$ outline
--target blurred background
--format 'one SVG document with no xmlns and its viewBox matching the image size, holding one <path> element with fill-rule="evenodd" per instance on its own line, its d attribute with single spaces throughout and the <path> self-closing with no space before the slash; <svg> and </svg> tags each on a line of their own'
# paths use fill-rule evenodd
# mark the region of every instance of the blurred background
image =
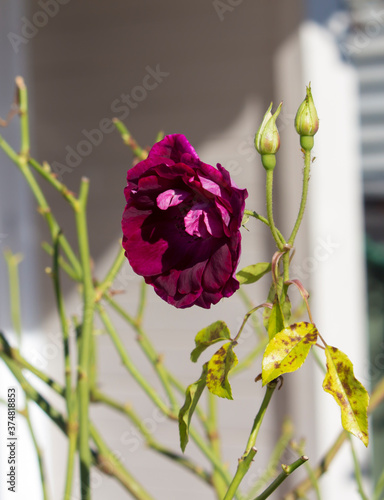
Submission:
<svg viewBox="0 0 384 500">
<path fill-rule="evenodd" d="M 14 96 L 14 77 L 23 75 L 29 90 L 32 156 L 48 162 L 58 177 L 76 193 L 82 176 L 90 177 L 89 228 L 96 277 L 101 277 L 118 251 L 126 172 L 132 163 L 132 155 L 111 123 L 113 116 L 122 120 L 141 146 L 152 145 L 158 132 L 185 134 L 203 161 L 210 164 L 223 163 L 239 186 L 249 189 L 247 208 L 265 214 L 264 171 L 253 147 L 253 137 L 270 102 L 285 102 L 277 123 L 282 140 L 275 172 L 274 211 L 278 227 L 288 234 L 296 218 L 301 192 L 302 159 L 293 119 L 310 81 L 320 120 L 320 129 L 316 137 L 307 213 L 297 241 L 291 276 L 302 280 L 310 292 L 315 323 L 328 342 L 346 352 L 354 364 L 356 377 L 371 390 L 384 371 L 384 1 L 345 0 L 302 0 L 258 2 L 247 0 L 195 0 L 191 2 L 137 0 L 104 2 L 66 0 L 0 1 L 0 116 L 5 119 Z M 50 279 L 43 270 L 52 263 L 39 246 L 49 234 L 21 175 L 4 154 L 0 152 L 0 249 L 9 248 L 24 255 L 21 267 L 24 344 L 25 356 L 61 381 L 63 377 L 60 335 L 55 316 Z M 322 374 L 310 359 L 300 371 L 285 378 L 284 388 L 277 395 L 263 425 L 255 463 L 245 481 L 249 488 L 258 479 L 286 415 L 292 416 L 295 439 L 306 438 L 306 452 L 315 465 L 341 430 L 339 407 L 321 390 Z M 183 383 L 189 384 L 199 376 L 201 368 L 188 361 L 196 331 L 221 318 L 235 331 L 247 310 L 237 295 L 208 310 L 172 310 L 150 290 L 145 325 L 153 342 Z M 93 409 L 94 420 L 123 462 L 157 499 L 212 499 L 212 492 L 189 475 L 140 446 L 132 450 L 127 422 L 111 411 L 97 407 Z M 264 391 L 252 381 L 260 370 L 260 359 L 250 370 L 233 379 L 232 388 L 235 401 L 220 401 L 223 454 L 231 471 L 235 470 Z M 107 338 L 99 336 L 100 383 L 104 391 L 123 401 L 132 401 L 143 419 L 152 419 L 153 408 L 131 379 L 127 378 Z M 61 496 L 66 447 L 63 437 L 37 409 L 34 416 L 47 463 L 49 488 L 54 499 Z M 384 468 L 384 409 L 381 405 L 371 423 L 371 444 L 367 452 L 360 442 L 353 443 L 362 462 L 367 492 Z M 348 442 L 321 483 L 324 499 L 360 498 L 353 480 L 353 467 Z M 243 234 L 243 249 L 240 267 L 271 259 L 275 247 L 267 229 L 251 220 Z M 19 444 L 19 499 L 41 499 L 34 455 L 26 434 Z M 127 291 L 118 300 L 131 311 L 135 309 L 140 281 L 126 264 L 116 286 Z M 72 215 L 57 193 L 47 189 L 45 194 L 67 237 L 74 242 Z M 3 260 L 0 264 L 0 328 L 12 336 L 7 295 L 7 272 Z M 126 494 L 113 479 L 95 477 L 93 499 L 126 498 Z M 178 450 L 178 438 L 176 426 L 158 422 L 155 435 Z M 254 305 L 264 301 L 269 285 L 265 280 L 246 289 Z M 133 333 L 127 329 L 125 341 L 145 375 L 153 377 L 151 369 L 135 350 Z M 72 285 L 65 283 L 69 313 L 79 313 L 79 303 Z M 17 148 L 19 127 L 16 118 L 1 133 Z M 252 349 L 255 340 L 250 334 L 238 348 L 239 359 Z M 0 380 L 2 396 L 12 381 L 1 365 Z M 0 485 L 0 500 L 8 498 L 5 484 Z M 191 446 L 187 453 L 198 458 L 198 451 Z M 0 444 L 0 458 L 4 462 L 4 445 Z M 306 473 L 299 471 L 290 486 Z"/>
</svg>

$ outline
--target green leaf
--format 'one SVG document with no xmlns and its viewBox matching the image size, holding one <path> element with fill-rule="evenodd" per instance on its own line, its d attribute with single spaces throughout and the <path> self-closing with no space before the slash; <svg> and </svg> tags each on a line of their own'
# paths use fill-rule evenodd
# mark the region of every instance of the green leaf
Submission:
<svg viewBox="0 0 384 500">
<path fill-rule="evenodd" d="M 327 362 L 327 372 L 323 384 L 323 389 L 332 395 L 341 409 L 341 416 L 343 428 L 357 437 L 367 446 L 369 438 L 368 433 L 368 425 L 367 412 L 369 400 L 368 393 L 362 384 L 355 378 L 353 370 L 353 365 L 346 354 L 334 347 L 327 346 L 325 351 Z"/>
<path fill-rule="evenodd" d="M 230 340 L 230 332 L 225 322 L 221 321 L 216 321 L 216 322 L 201 330 L 197 334 L 195 338 L 195 343 L 196 347 L 191 353 L 191 361 L 196 362 L 203 351 L 211 345 L 223 340 Z"/>
<path fill-rule="evenodd" d="M 285 325 L 284 318 L 280 302 L 275 295 L 275 300 L 273 306 L 271 311 L 270 309 L 270 314 L 268 324 L 268 335 L 271 340 L 276 334 L 284 329 Z"/>
<path fill-rule="evenodd" d="M 316 343 L 318 334 L 316 327 L 312 323 L 301 322 L 293 324 L 279 332 L 269 341 L 264 354 L 262 364 L 262 377 L 263 385 L 267 384 L 282 374 L 295 371 L 302 366 L 307 356 L 312 345 Z"/>
<path fill-rule="evenodd" d="M 265 262 L 260 263 L 248 266 L 241 270 L 236 274 L 236 277 L 241 284 L 249 284 L 253 283 L 257 281 L 271 270 L 271 263 Z"/>
<path fill-rule="evenodd" d="M 189 439 L 189 428 L 192 416 L 201 395 L 205 387 L 208 369 L 208 363 L 203 364 L 203 370 L 199 379 L 194 383 L 188 386 L 186 390 L 186 398 L 184 404 L 179 413 L 179 425 L 180 445 L 183 452 L 184 452 Z"/>
<path fill-rule="evenodd" d="M 267 298 L 267 302 L 273 304 L 277 295 L 276 294 L 276 287 L 274 283 L 272 283 L 269 290 Z M 268 332 L 268 325 L 271 312 L 271 309 L 267 308 L 264 308 L 263 313 L 263 322 L 264 326 Z"/>
<path fill-rule="evenodd" d="M 230 343 L 224 344 L 213 356 L 208 363 L 207 384 L 208 389 L 214 394 L 222 398 L 233 399 L 232 397 L 231 388 L 228 379 L 228 372 L 239 362 L 233 350 L 233 344 L 231 341 Z"/>
<path fill-rule="evenodd" d="M 288 295 L 287 294 L 283 303 L 281 303 L 281 307 L 282 309 L 283 315 L 285 322 L 286 325 L 289 321 L 291 317 L 291 303 Z"/>
</svg>

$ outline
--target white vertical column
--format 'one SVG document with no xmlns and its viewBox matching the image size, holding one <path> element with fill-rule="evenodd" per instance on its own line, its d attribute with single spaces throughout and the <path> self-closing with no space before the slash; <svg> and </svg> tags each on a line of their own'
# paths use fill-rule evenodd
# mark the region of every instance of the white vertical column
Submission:
<svg viewBox="0 0 384 500">
<path fill-rule="evenodd" d="M 368 339 L 366 320 L 362 181 L 358 131 L 358 89 L 356 71 L 342 60 L 336 43 L 331 34 L 324 28 L 312 22 L 307 22 L 302 27 L 300 33 L 303 67 L 303 88 L 310 80 L 320 120 L 320 129 L 316 137 L 314 153 L 316 157 L 311 174 L 311 193 L 308 206 L 309 255 L 314 257 L 316 265 L 311 276 L 312 308 L 316 324 L 328 343 L 337 347 L 347 354 L 353 363 L 356 377 L 367 386 L 368 382 L 365 370 L 368 365 L 367 343 Z M 327 449 L 341 430 L 340 410 L 333 398 L 321 390 L 323 375 L 318 371 L 316 375 L 316 427 L 318 448 L 321 454 Z M 352 480 L 353 472 L 352 456 L 347 442 L 321 483 L 324 497 L 330 500 L 342 498 L 356 498 L 356 483 Z M 368 459 L 364 445 L 353 437 L 353 443 L 361 459 Z"/>
</svg>

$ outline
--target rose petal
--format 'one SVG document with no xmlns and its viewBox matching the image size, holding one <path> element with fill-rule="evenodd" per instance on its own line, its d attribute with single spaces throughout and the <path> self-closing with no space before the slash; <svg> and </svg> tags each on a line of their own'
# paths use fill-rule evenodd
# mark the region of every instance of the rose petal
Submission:
<svg viewBox="0 0 384 500">
<path fill-rule="evenodd" d="M 170 207 L 178 205 L 189 198 L 191 194 L 187 192 L 180 189 L 169 189 L 160 194 L 157 198 L 157 206 L 162 210 L 166 210 Z"/>
</svg>

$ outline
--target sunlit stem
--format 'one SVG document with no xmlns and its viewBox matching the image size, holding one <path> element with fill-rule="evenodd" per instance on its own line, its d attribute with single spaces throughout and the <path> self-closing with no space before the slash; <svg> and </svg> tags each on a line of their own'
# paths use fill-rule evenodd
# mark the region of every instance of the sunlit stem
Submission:
<svg viewBox="0 0 384 500">
<path fill-rule="evenodd" d="M 303 180 L 301 201 L 297 218 L 293 229 L 288 241 L 289 245 L 293 245 L 298 231 L 300 227 L 303 217 L 306 205 L 307 200 L 308 188 L 310 174 L 311 158 L 311 153 L 309 149 L 304 152 L 304 165 Z"/>
<path fill-rule="evenodd" d="M 275 380 L 267 385 L 265 395 L 259 410 L 255 418 L 245 451 L 241 458 L 240 458 L 236 473 L 226 494 L 223 500 L 232 500 L 241 482 L 248 470 L 257 451 L 255 447 L 257 437 L 264 417 L 274 391 L 277 385 L 277 381 Z"/>
<path fill-rule="evenodd" d="M 90 477 L 91 455 L 89 445 L 89 386 L 90 378 L 89 373 L 90 367 L 91 345 L 93 326 L 94 300 L 94 293 L 91 269 L 91 261 L 89 251 L 87 222 L 86 217 L 86 210 L 89 188 L 89 180 L 83 177 L 79 195 L 80 209 L 76 214 L 76 222 L 79 245 L 80 260 L 82 268 L 83 294 L 83 312 L 79 352 L 79 362 L 77 391 L 79 414 L 79 445 L 80 465 L 81 487 L 81 500 L 90 500 Z"/>
<path fill-rule="evenodd" d="M 279 235 L 275 226 L 273 215 L 273 170 L 266 170 L 266 193 L 267 213 L 269 226 L 273 237 L 279 250 L 283 250 L 284 245 L 281 241 Z"/>
<path fill-rule="evenodd" d="M 307 461 L 309 457 L 303 456 L 290 465 L 282 465 L 283 470 L 280 474 L 263 493 L 255 498 L 254 500 L 265 500 L 281 485 L 283 481 L 299 467 Z"/>
</svg>

